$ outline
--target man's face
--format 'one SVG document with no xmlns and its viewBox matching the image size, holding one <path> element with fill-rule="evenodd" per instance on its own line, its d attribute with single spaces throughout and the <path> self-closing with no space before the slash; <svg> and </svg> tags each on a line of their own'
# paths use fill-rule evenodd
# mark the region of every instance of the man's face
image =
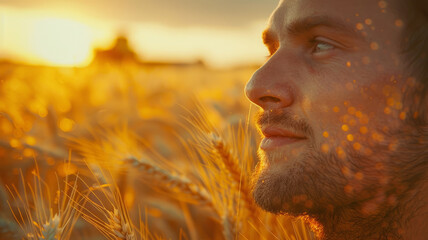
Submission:
<svg viewBox="0 0 428 240">
<path fill-rule="evenodd" d="M 281 2 L 271 17 L 269 26 L 263 35 L 264 41 L 272 55 L 264 65 L 253 76 L 246 86 L 246 92 L 249 99 L 263 110 L 257 122 L 264 137 L 259 150 L 261 161 L 255 174 L 254 198 L 260 206 L 272 212 L 285 212 L 298 215 L 303 213 L 316 214 L 361 202 L 361 211 L 370 214 L 380 205 L 388 201 L 393 204 L 394 200 L 386 192 L 393 176 L 392 162 L 394 153 L 400 145 L 399 133 L 408 114 L 403 99 L 403 93 L 408 85 L 412 85 L 412 79 L 405 76 L 400 50 L 402 20 L 395 15 L 390 1 L 359 0 L 286 0 Z"/>
</svg>

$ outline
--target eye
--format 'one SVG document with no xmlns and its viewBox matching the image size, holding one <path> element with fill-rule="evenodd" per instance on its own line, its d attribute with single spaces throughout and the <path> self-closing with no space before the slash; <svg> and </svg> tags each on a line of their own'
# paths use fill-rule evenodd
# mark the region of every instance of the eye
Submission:
<svg viewBox="0 0 428 240">
<path fill-rule="evenodd" d="M 331 50 L 335 48 L 334 46 L 328 43 L 324 42 L 319 42 L 315 44 L 313 51 L 313 53 L 315 53 Z"/>
<path fill-rule="evenodd" d="M 318 37 L 311 40 L 311 54 L 315 56 L 320 57 L 325 56 L 330 53 L 337 48 L 333 42 L 332 44 L 332 41 L 325 38 Z"/>
</svg>

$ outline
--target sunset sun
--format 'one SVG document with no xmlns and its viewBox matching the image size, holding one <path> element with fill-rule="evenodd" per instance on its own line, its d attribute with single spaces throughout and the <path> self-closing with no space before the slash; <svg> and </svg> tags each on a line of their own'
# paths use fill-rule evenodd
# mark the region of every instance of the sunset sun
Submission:
<svg viewBox="0 0 428 240">
<path fill-rule="evenodd" d="M 42 61 L 52 65 L 69 66 L 86 64 L 90 61 L 91 55 L 91 46 L 92 40 L 90 28 L 82 23 L 70 19 L 52 18 L 41 18 L 34 21 L 31 30 L 30 37 L 32 38 L 30 47 L 36 56 Z"/>
</svg>

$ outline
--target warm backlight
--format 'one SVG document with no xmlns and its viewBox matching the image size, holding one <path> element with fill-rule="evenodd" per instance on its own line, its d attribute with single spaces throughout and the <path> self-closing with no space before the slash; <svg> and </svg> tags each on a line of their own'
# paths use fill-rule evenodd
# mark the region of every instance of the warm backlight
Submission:
<svg viewBox="0 0 428 240">
<path fill-rule="evenodd" d="M 90 63 L 93 57 L 93 48 L 107 49 L 118 35 L 125 35 L 130 41 L 130 46 L 139 56 L 142 61 L 191 62 L 201 58 L 210 65 L 218 67 L 226 67 L 237 65 L 253 64 L 263 60 L 267 52 L 260 39 L 260 34 L 265 26 L 264 21 L 257 21 L 238 29 L 225 29 L 218 27 L 176 27 L 162 23 L 150 22 L 127 21 L 113 18 L 107 16 L 103 20 L 71 11 L 67 14 L 57 11 L 40 9 L 36 10 L 4 7 L 0 6 L 0 59 L 7 59 L 18 62 L 55 66 L 84 66 Z"/>
<path fill-rule="evenodd" d="M 74 65 L 83 65 L 89 62 L 92 54 L 91 47 L 92 38 L 90 29 L 82 23 L 68 19 L 54 18 L 42 18 L 40 19 L 36 19 L 32 24 L 31 31 L 29 35 L 31 39 L 31 44 L 32 52 L 41 60 L 51 65 L 67 66 Z"/>
</svg>

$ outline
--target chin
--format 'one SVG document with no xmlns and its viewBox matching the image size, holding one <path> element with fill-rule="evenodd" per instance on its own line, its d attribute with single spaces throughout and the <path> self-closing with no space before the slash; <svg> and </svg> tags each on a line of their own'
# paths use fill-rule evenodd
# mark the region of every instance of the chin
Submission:
<svg viewBox="0 0 428 240">
<path fill-rule="evenodd" d="M 312 148 L 292 158 L 287 158 L 284 153 L 274 152 L 259 152 L 260 157 L 260 161 L 253 175 L 253 196 L 256 202 L 259 206 L 267 211 L 278 214 L 285 213 L 295 216 L 304 215 L 316 215 L 324 213 L 326 211 L 331 211 L 334 207 L 346 204 L 347 199 L 344 190 L 347 182 L 341 171 L 342 161 L 338 161 L 335 157 L 319 153 Z"/>
</svg>

